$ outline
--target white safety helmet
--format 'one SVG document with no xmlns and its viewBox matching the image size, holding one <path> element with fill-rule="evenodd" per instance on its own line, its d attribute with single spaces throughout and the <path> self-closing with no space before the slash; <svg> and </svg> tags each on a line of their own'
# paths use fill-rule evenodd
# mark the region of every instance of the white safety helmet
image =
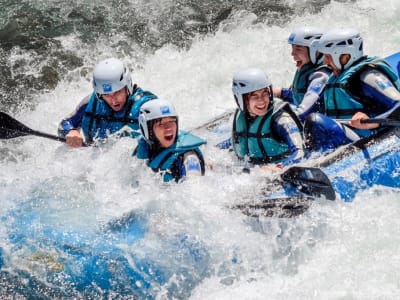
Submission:
<svg viewBox="0 0 400 300">
<path fill-rule="evenodd" d="M 332 58 L 335 65 L 342 70 L 346 69 L 363 56 L 363 41 L 358 31 L 351 28 L 334 30 L 324 33 L 318 42 L 318 51 L 324 54 L 330 54 Z M 340 56 L 343 54 L 350 54 L 351 56 L 350 60 L 343 66 L 341 65 L 340 60 Z"/>
<path fill-rule="evenodd" d="M 310 57 L 311 62 L 315 64 L 316 63 L 321 64 L 323 61 L 323 54 L 320 52 L 319 51 L 319 39 L 314 39 L 311 43 L 309 47 L 309 51 Z M 317 52 L 319 53 L 319 58 L 318 59 Z"/>
<path fill-rule="evenodd" d="M 130 95 L 133 89 L 131 76 L 128 68 L 124 65 L 122 61 L 116 58 L 109 58 L 99 62 L 94 68 L 93 73 L 93 88 L 96 94 L 109 94 L 117 91 L 122 89 L 125 85 L 128 89 Z"/>
<path fill-rule="evenodd" d="M 312 42 L 319 39 L 323 35 L 323 31 L 320 29 L 313 27 L 300 27 L 296 29 L 289 35 L 288 42 L 289 44 L 296 45 L 305 46 L 309 48 L 309 53 L 310 59 L 313 64 L 317 63 L 317 52 L 316 54 L 317 49 L 311 47 Z"/>
<path fill-rule="evenodd" d="M 139 120 L 139 124 L 141 132 L 145 140 L 150 144 L 155 141 L 155 137 L 153 131 L 153 122 L 158 119 L 168 117 L 174 117 L 178 120 L 178 116 L 173 105 L 169 101 L 162 99 L 155 99 L 147 102 L 142 105 L 140 109 Z"/>
<path fill-rule="evenodd" d="M 265 88 L 269 88 L 270 92 L 270 101 L 272 101 L 273 94 L 272 91 L 272 82 L 265 73 L 265 72 L 260 69 L 254 68 L 250 68 L 239 71 L 233 76 L 232 89 L 234 97 L 238 106 L 240 110 L 245 111 L 245 107 L 244 102 L 243 95 Z"/>
</svg>

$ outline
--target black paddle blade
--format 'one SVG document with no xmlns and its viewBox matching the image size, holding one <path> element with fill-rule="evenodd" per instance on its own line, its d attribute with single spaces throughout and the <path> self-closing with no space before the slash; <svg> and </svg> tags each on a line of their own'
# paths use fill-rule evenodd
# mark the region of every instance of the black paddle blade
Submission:
<svg viewBox="0 0 400 300">
<path fill-rule="evenodd" d="M 9 139 L 17 137 L 25 136 L 31 134 L 32 134 L 33 130 L 18 121 L 7 114 L 3 112 L 0 112 L 0 139 Z"/>
<path fill-rule="evenodd" d="M 336 197 L 335 192 L 329 179 L 326 175 L 322 170 L 318 168 L 304 167 L 299 167 L 295 166 L 290 168 L 285 172 L 281 175 L 281 179 L 286 183 L 288 183 L 294 186 L 299 190 L 305 194 L 310 196 L 319 197 L 324 196 L 328 200 L 335 200 Z"/>
</svg>

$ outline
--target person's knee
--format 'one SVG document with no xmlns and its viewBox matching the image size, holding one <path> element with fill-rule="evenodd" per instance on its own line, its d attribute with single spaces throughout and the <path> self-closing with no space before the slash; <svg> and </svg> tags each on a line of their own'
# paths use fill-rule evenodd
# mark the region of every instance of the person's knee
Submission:
<svg viewBox="0 0 400 300">
<path fill-rule="evenodd" d="M 308 115 L 304 122 L 304 132 L 305 144 L 307 149 L 314 149 L 318 148 L 318 136 L 322 135 L 324 132 L 325 123 L 323 119 L 319 113 L 313 113 L 309 115 Z"/>
<path fill-rule="evenodd" d="M 347 138 L 341 126 L 333 120 L 326 116 L 319 113 L 313 113 L 308 116 L 305 121 L 304 126 L 304 130 L 305 144 L 308 150 L 317 150 L 322 151 L 331 150 L 336 148 L 341 145 L 346 144 L 350 142 Z"/>
</svg>

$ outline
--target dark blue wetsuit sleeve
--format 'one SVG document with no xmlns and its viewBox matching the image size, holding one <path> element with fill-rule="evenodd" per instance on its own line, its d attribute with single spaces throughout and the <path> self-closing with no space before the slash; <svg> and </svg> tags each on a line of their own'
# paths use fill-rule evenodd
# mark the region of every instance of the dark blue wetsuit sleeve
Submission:
<svg viewBox="0 0 400 300">
<path fill-rule="evenodd" d="M 288 113 L 284 112 L 274 118 L 275 122 L 273 122 L 272 129 L 276 136 L 282 138 L 289 147 L 291 155 L 288 158 L 281 162 L 284 166 L 299 162 L 304 156 L 304 145 L 301 133 L 296 123 Z"/>
<path fill-rule="evenodd" d="M 215 145 L 220 149 L 230 149 L 232 146 L 232 138 L 230 137 L 227 139 L 222 141 Z"/>
<path fill-rule="evenodd" d="M 394 107 L 400 100 L 400 94 L 399 92 L 388 78 L 388 77 L 377 70 L 369 70 L 364 72 L 361 76 L 361 86 L 362 94 L 366 97 L 374 100 L 382 110 L 374 115 L 380 113 L 384 113 L 384 111 L 387 111 Z"/>
<path fill-rule="evenodd" d="M 75 111 L 61 121 L 58 127 L 58 135 L 61 137 L 65 137 L 71 129 L 80 129 L 82 124 L 82 120 L 88 103 L 90 99 L 89 95 L 82 100 L 76 108 Z"/>
<path fill-rule="evenodd" d="M 294 104 L 293 92 L 292 89 L 288 88 L 282 88 L 281 91 L 281 99 L 292 104 Z"/>
<path fill-rule="evenodd" d="M 322 105 L 321 101 L 323 101 L 322 94 L 330 75 L 327 71 L 323 70 L 312 73 L 309 78 L 310 81 L 306 92 L 301 103 L 295 110 L 296 114 L 303 123 L 309 114 L 316 111 L 318 105 Z"/>
</svg>

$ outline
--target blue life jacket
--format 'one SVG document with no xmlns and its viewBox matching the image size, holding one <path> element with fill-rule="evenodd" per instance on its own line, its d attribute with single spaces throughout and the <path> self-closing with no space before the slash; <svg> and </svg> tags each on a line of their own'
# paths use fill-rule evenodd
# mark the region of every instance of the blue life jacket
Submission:
<svg viewBox="0 0 400 300">
<path fill-rule="evenodd" d="M 120 111 L 116 112 L 103 100 L 98 97 L 95 92 L 92 94 L 85 111 L 82 121 L 82 130 L 85 136 L 85 140 L 89 143 L 93 142 L 94 138 L 104 139 L 108 135 L 116 132 L 126 125 L 135 131 L 130 134 L 134 137 L 139 135 L 139 129 L 138 118 L 141 105 L 148 101 L 157 97 L 149 91 L 145 91 L 135 85 L 133 93 L 128 98 L 124 106 Z"/>
<path fill-rule="evenodd" d="M 338 119 L 349 118 L 353 116 L 358 111 L 362 111 L 374 115 L 378 114 L 381 110 L 373 100 L 366 97 L 359 92 L 360 88 L 359 78 L 360 74 L 368 68 L 379 70 L 389 78 L 397 89 L 399 88 L 399 81 L 397 76 L 390 67 L 384 60 L 374 57 L 363 57 L 351 67 L 340 74 L 337 77 L 332 75 L 329 79 L 325 88 L 325 106 L 326 114 L 330 117 Z"/>
<path fill-rule="evenodd" d="M 300 105 L 303 99 L 308 87 L 309 83 L 309 76 L 316 71 L 316 69 L 320 66 L 315 64 L 309 63 L 307 63 L 300 68 L 296 72 L 291 86 L 293 98 L 294 103 L 293 104 L 297 106 Z"/>
<path fill-rule="evenodd" d="M 356 112 L 361 111 L 372 117 L 384 112 L 379 104 L 375 101 L 360 93 L 360 74 L 368 68 L 376 69 L 385 74 L 397 89 L 399 90 L 400 86 L 399 78 L 388 64 L 384 60 L 374 57 L 363 57 L 349 68 L 337 76 L 338 77 L 332 75 L 329 79 L 325 88 L 324 96 L 325 100 L 325 111 L 326 115 L 334 119 L 344 119 L 351 118 Z M 370 130 L 353 129 L 361 136 L 367 136 L 373 132 Z"/>
<path fill-rule="evenodd" d="M 250 162 L 256 164 L 274 163 L 282 161 L 290 154 L 289 146 L 283 141 L 279 140 L 273 136 L 271 129 L 271 122 L 276 114 L 281 113 L 284 108 L 288 106 L 288 103 L 284 103 L 275 99 L 272 106 L 264 116 L 258 116 L 253 120 L 249 120 L 245 113 L 239 110 L 236 110 L 234 118 L 232 138 L 233 136 L 233 148 L 237 156 L 242 159 L 248 157 Z"/>
<path fill-rule="evenodd" d="M 140 139 L 137 147 L 133 153 L 140 159 L 148 159 L 147 165 L 155 172 L 163 171 L 163 179 L 165 183 L 173 179 L 178 182 L 184 175 L 182 171 L 183 165 L 183 157 L 185 153 L 192 151 L 196 153 L 200 160 L 202 176 L 205 172 L 205 164 L 203 155 L 199 147 L 207 142 L 204 140 L 188 132 L 180 131 L 175 143 L 169 147 L 163 149 L 153 157 L 150 157 L 150 147 L 143 137 Z"/>
</svg>

